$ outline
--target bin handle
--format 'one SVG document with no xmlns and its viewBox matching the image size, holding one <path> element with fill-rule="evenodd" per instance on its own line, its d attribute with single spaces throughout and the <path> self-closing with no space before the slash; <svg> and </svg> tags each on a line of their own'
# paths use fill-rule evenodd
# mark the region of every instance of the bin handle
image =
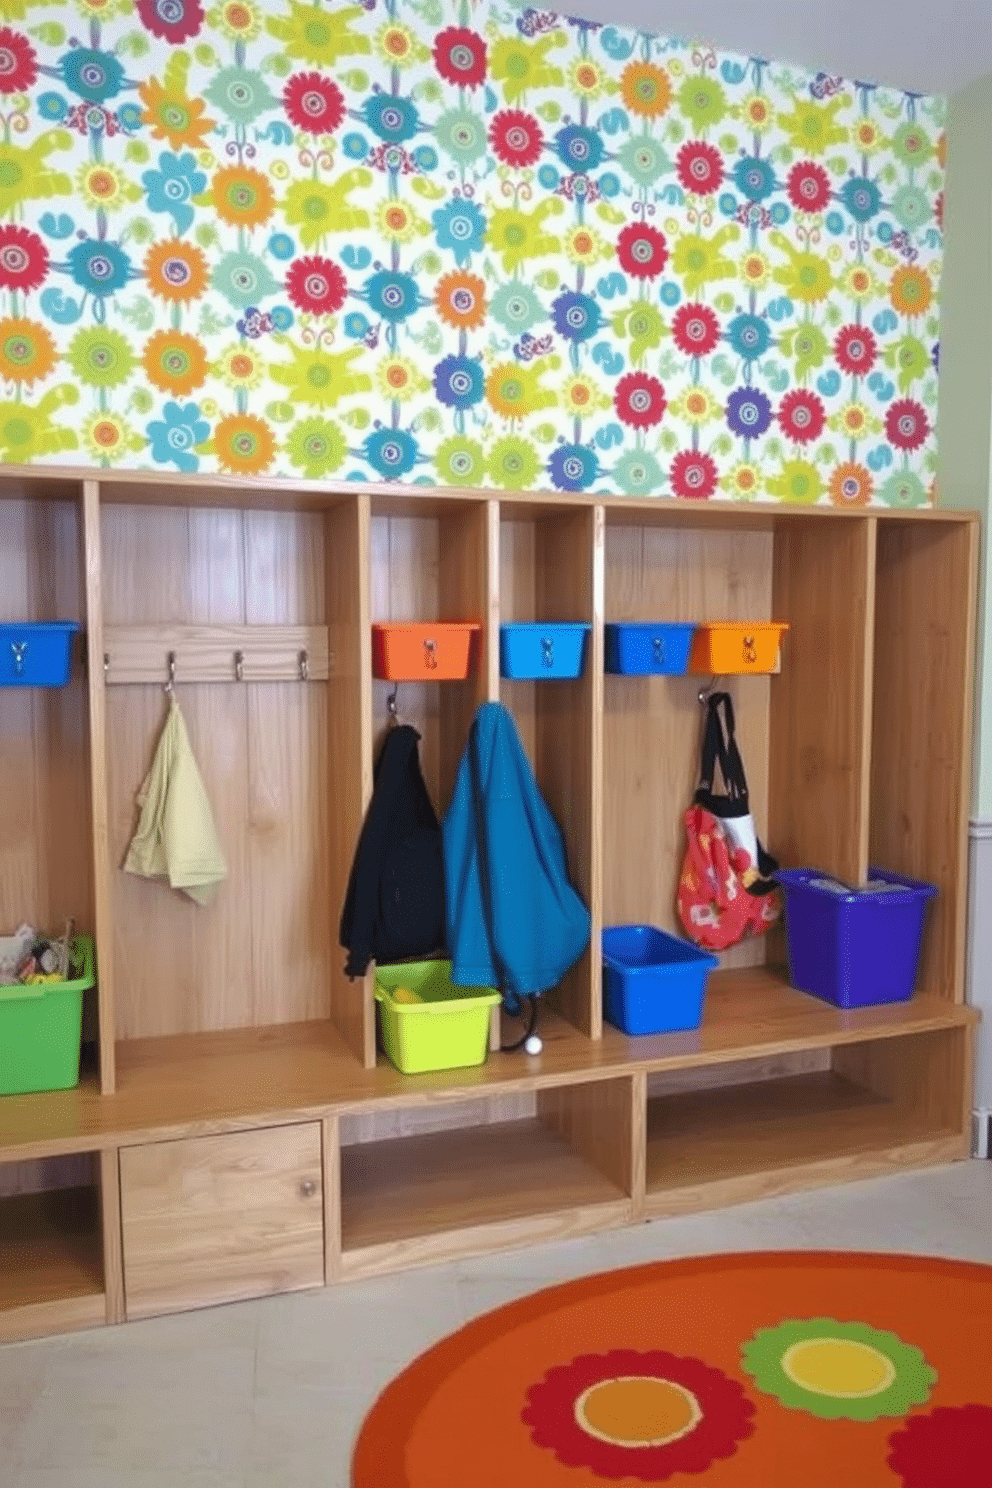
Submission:
<svg viewBox="0 0 992 1488">
<path fill-rule="evenodd" d="M 19 675 L 23 674 L 24 666 L 24 655 L 28 648 L 27 640 L 19 642 L 15 641 L 10 641 L 15 675 Z"/>
<path fill-rule="evenodd" d="M 746 664 L 754 664 L 757 660 L 755 641 L 755 636 L 746 634 L 742 638 L 742 645 L 743 659 Z"/>
<path fill-rule="evenodd" d="M 542 665 L 546 668 L 551 668 L 554 664 L 554 637 L 541 637 L 542 657 Z"/>
</svg>

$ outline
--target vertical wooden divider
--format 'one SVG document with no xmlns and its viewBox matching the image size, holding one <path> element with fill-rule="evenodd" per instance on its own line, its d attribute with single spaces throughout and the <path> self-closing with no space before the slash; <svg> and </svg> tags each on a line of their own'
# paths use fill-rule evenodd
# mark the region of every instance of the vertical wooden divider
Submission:
<svg viewBox="0 0 992 1488">
<path fill-rule="evenodd" d="M 322 1119 L 322 1172 L 325 1260 L 325 1284 L 330 1284 L 340 1276 L 341 1258 L 341 1186 L 340 1119 L 336 1114 Z"/>
<path fill-rule="evenodd" d="M 116 1032 L 114 986 L 114 938 L 109 827 L 105 682 L 103 666 L 103 605 L 99 482 L 88 480 L 83 482 L 83 514 L 82 531 L 86 597 L 86 645 L 95 923 L 94 932 L 97 961 L 100 1083 L 102 1094 L 113 1094 L 116 1088 Z"/>
<path fill-rule="evenodd" d="M 446 810 L 473 719 L 479 705 L 494 698 L 492 670 L 492 588 L 494 567 L 498 591 L 498 506 L 496 502 L 455 503 L 440 519 L 438 618 L 447 621 L 470 620 L 482 622 L 483 634 L 475 639 L 472 670 L 464 683 L 440 683 L 440 814 Z"/>
<path fill-rule="evenodd" d="M 106 1298 L 106 1323 L 111 1324 L 123 1322 L 126 1314 L 122 1246 L 122 1227 L 118 1149 L 101 1150 L 99 1154 L 104 1283 Z"/>
<path fill-rule="evenodd" d="M 540 788 L 566 834 L 570 872 L 591 913 L 590 947 L 564 980 L 554 999 L 564 1017 L 589 1038 L 602 1037 L 601 964 L 603 830 L 602 826 L 604 566 L 605 512 L 600 505 L 539 521 L 537 533 L 537 617 L 550 621 L 584 621 L 591 624 L 583 675 L 575 681 L 553 681 L 537 685 L 537 771 Z"/>
<path fill-rule="evenodd" d="M 334 949 L 330 989 L 330 1019 L 352 1052 L 367 1069 L 375 1065 L 375 1031 L 371 973 L 353 981 L 344 975 L 344 953 L 337 945 L 337 930 L 354 852 L 372 792 L 372 695 L 370 567 L 370 502 L 367 493 L 348 496 L 327 511 L 325 521 L 326 620 L 329 628 L 330 663 L 327 689 L 328 781 L 331 842 L 330 905 Z"/>
<path fill-rule="evenodd" d="M 769 774 L 769 842 L 775 855 L 787 866 L 810 866 L 855 886 L 867 879 L 870 758 L 874 641 L 876 518 L 855 517 L 833 521 L 791 521 L 777 525 L 774 544 L 772 618 L 788 622 L 791 628 L 783 640 L 781 674 L 771 679 Z"/>
</svg>

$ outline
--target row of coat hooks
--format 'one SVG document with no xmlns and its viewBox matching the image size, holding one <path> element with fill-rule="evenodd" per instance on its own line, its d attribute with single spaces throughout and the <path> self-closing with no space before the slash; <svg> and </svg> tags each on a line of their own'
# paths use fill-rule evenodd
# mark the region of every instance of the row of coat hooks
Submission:
<svg viewBox="0 0 992 1488">
<path fill-rule="evenodd" d="M 178 683 L 298 681 L 304 683 L 327 680 L 332 670 L 327 626 L 260 625 L 254 626 L 107 626 L 104 633 L 103 668 L 106 684 L 161 684 L 169 694 Z"/>
</svg>

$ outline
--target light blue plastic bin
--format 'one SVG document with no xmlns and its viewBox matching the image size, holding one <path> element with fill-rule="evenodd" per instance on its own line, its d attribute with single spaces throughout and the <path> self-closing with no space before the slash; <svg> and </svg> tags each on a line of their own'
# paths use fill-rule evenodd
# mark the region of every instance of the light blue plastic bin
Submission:
<svg viewBox="0 0 992 1488">
<path fill-rule="evenodd" d="M 500 629 L 500 664 L 501 676 L 508 679 L 538 679 L 575 678 L 582 674 L 587 638 L 591 626 L 584 623 L 525 622 L 503 624 Z"/>
</svg>

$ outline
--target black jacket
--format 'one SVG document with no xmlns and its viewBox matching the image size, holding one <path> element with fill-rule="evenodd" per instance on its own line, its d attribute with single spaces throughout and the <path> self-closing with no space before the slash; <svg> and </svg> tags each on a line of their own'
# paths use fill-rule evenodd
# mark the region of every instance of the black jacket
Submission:
<svg viewBox="0 0 992 1488">
<path fill-rule="evenodd" d="M 425 955 L 444 947 L 445 899 L 440 826 L 421 773 L 417 746 L 421 735 L 410 725 L 399 725 L 389 730 L 375 767 L 373 795 L 356 850 L 340 924 L 340 943 L 349 953 L 345 969 L 350 977 L 363 975 L 371 958 L 381 964 Z"/>
</svg>

